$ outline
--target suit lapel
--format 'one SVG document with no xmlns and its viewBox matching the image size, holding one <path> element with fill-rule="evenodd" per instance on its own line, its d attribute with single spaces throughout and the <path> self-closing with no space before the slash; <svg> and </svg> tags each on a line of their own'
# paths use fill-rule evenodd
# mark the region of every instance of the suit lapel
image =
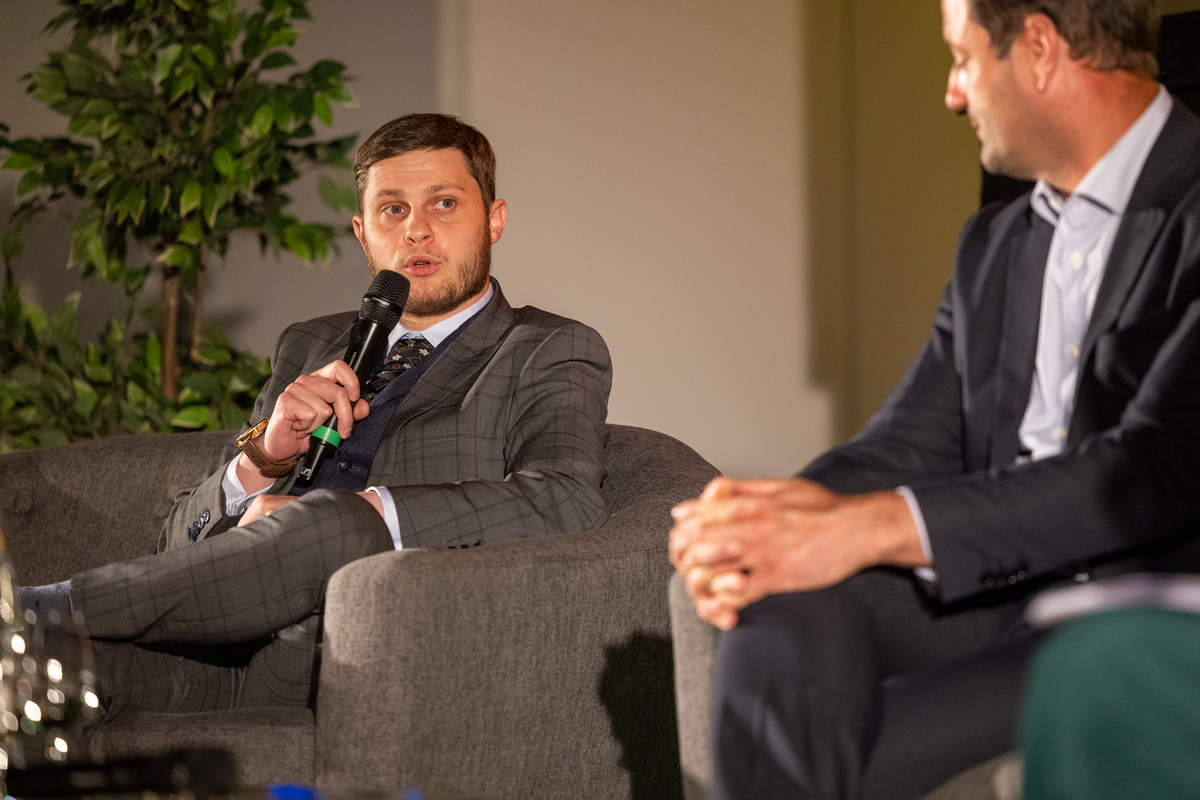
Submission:
<svg viewBox="0 0 1200 800">
<path fill-rule="evenodd" d="M 1151 252 L 1168 217 L 1168 210 L 1176 205 L 1180 193 L 1190 184 L 1195 168 L 1180 168 L 1194 162 L 1195 152 L 1200 143 L 1200 133 L 1194 116 L 1176 100 L 1165 125 L 1150 153 L 1136 184 L 1114 240 L 1084 339 L 1081 364 L 1087 364 L 1100 336 L 1115 326 L 1139 277 L 1146 268 Z M 1082 400 L 1079 394 L 1087 383 L 1081 376 L 1076 397 L 1076 409 Z"/>
<path fill-rule="evenodd" d="M 493 279 L 495 293 L 492 299 L 430 366 L 401 402 L 389 424 L 387 436 L 393 435 L 398 428 L 436 405 L 474 376 L 478 369 L 488 362 L 514 323 L 514 312 L 504 297 L 498 283 Z"/>
<path fill-rule="evenodd" d="M 1013 237 L 1005 293 L 997 372 L 997 396 L 990 457 L 988 461 L 992 465 L 1010 464 L 1017 457 L 1019 449 L 1018 430 L 1030 397 L 1038 334 L 1045 267 L 1054 227 L 1027 208 L 1026 217 L 1029 221 L 1021 232 Z"/>
</svg>

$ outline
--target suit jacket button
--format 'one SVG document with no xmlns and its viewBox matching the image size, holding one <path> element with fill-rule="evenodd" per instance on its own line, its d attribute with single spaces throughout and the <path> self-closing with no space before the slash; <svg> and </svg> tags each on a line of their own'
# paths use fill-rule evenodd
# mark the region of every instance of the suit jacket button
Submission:
<svg viewBox="0 0 1200 800">
<path fill-rule="evenodd" d="M 194 528 L 188 528 L 188 537 L 191 542 L 196 542 L 197 540 L 199 531 Z"/>
</svg>

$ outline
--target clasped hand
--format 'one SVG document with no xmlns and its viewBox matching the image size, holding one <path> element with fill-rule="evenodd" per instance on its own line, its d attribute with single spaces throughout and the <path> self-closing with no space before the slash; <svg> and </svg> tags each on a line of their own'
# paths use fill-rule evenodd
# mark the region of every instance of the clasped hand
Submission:
<svg viewBox="0 0 1200 800">
<path fill-rule="evenodd" d="M 917 566 L 924 562 L 919 539 L 903 499 L 889 491 L 862 495 L 839 495 L 805 479 L 734 480 L 722 477 L 711 482 L 699 498 L 684 502 L 671 511 L 676 523 L 670 534 L 670 558 L 683 577 L 700 616 L 721 629 L 732 629 L 742 608 L 770 594 L 820 589 L 839 583 L 866 567 L 885 562 Z"/>
</svg>

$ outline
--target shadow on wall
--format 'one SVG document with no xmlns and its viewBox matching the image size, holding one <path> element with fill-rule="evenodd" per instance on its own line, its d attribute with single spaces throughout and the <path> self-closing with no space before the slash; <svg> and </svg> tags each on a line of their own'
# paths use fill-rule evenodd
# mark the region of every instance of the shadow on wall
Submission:
<svg viewBox="0 0 1200 800">
<path fill-rule="evenodd" d="M 599 682 L 599 696 L 608 713 L 612 732 L 622 747 L 621 766 L 629 771 L 632 800 L 682 800 L 682 783 L 677 735 L 671 640 L 667 637 L 638 633 L 623 644 L 606 648 L 606 663 Z"/>
</svg>

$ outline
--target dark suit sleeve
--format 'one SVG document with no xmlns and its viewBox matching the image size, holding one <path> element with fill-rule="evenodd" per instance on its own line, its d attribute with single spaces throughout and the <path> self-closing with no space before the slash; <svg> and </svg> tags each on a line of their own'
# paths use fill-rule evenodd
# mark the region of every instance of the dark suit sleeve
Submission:
<svg viewBox="0 0 1200 800">
<path fill-rule="evenodd" d="M 1200 519 L 1195 487 L 1200 486 L 1200 242 L 1197 232 L 1200 208 L 1194 191 L 1162 229 L 1116 324 L 1099 336 L 1088 362 L 1083 365 L 1073 427 L 1083 431 L 1061 455 L 1026 464 L 992 463 L 983 456 L 996 434 L 993 415 L 967 405 L 994 396 L 996 375 L 974 372 L 975 387 L 992 380 L 990 392 L 962 390 L 969 357 L 989 359 L 991 352 L 971 351 L 965 340 L 989 326 L 1004 297 L 978 273 L 983 242 L 1005 239 L 983 212 L 966 225 L 953 281 L 942 300 L 931 337 L 883 408 L 853 440 L 818 459 L 801 474 L 848 494 L 910 485 L 918 501 L 929 533 L 942 600 L 952 601 L 1040 577 L 1071 574 L 1118 558 L 1168 550 L 1193 534 Z"/>
<path fill-rule="evenodd" d="M 396 504 L 401 538 L 405 547 L 452 547 L 592 529 L 602 524 L 606 508 L 599 489 L 604 476 L 607 401 L 611 383 L 611 365 L 607 348 L 597 332 L 578 323 L 568 323 L 548 332 L 530 332 L 536 341 L 519 341 L 526 333 L 518 329 L 486 368 L 501 375 L 478 379 L 471 390 L 475 401 L 496 409 L 494 424 L 504 428 L 503 478 L 498 480 L 474 479 L 451 483 L 387 486 Z M 468 451 L 471 443 L 456 442 L 447 445 L 457 452 Z M 432 443 L 426 443 L 423 458 L 438 459 Z"/>
<path fill-rule="evenodd" d="M 278 397 L 289 384 L 305 371 L 306 363 L 296 355 L 312 349 L 312 342 L 302 326 L 292 325 L 278 339 L 271 360 L 273 372 L 256 401 L 247 425 L 230 438 L 224 449 L 219 466 L 200 484 L 182 489 L 176 496 L 174 505 L 163 527 L 157 549 L 161 552 L 186 545 L 235 526 L 240 517 L 230 517 L 225 515 L 225 498 L 222 482 L 227 465 L 239 452 L 236 446 L 236 438 L 252 424 L 269 416 Z M 273 493 L 285 492 L 291 481 L 290 475 L 277 481 L 267 492 Z"/>
<path fill-rule="evenodd" d="M 1029 464 L 919 481 L 912 484 L 928 528 L 943 599 L 954 600 L 985 589 L 1047 574 L 1084 568 L 1101 559 L 1126 554 L 1190 535 L 1200 516 L 1197 489 L 1200 485 L 1200 299 L 1193 299 L 1184 309 L 1179 321 L 1156 352 L 1144 377 L 1116 425 L 1097 432 L 1060 455 Z M 1116 359 L 1112 364 L 1099 364 L 1098 371 L 1121 370 L 1120 347 L 1135 347 L 1140 332 L 1137 324 L 1110 332 L 1097 344 L 1097 361 Z"/>
</svg>

